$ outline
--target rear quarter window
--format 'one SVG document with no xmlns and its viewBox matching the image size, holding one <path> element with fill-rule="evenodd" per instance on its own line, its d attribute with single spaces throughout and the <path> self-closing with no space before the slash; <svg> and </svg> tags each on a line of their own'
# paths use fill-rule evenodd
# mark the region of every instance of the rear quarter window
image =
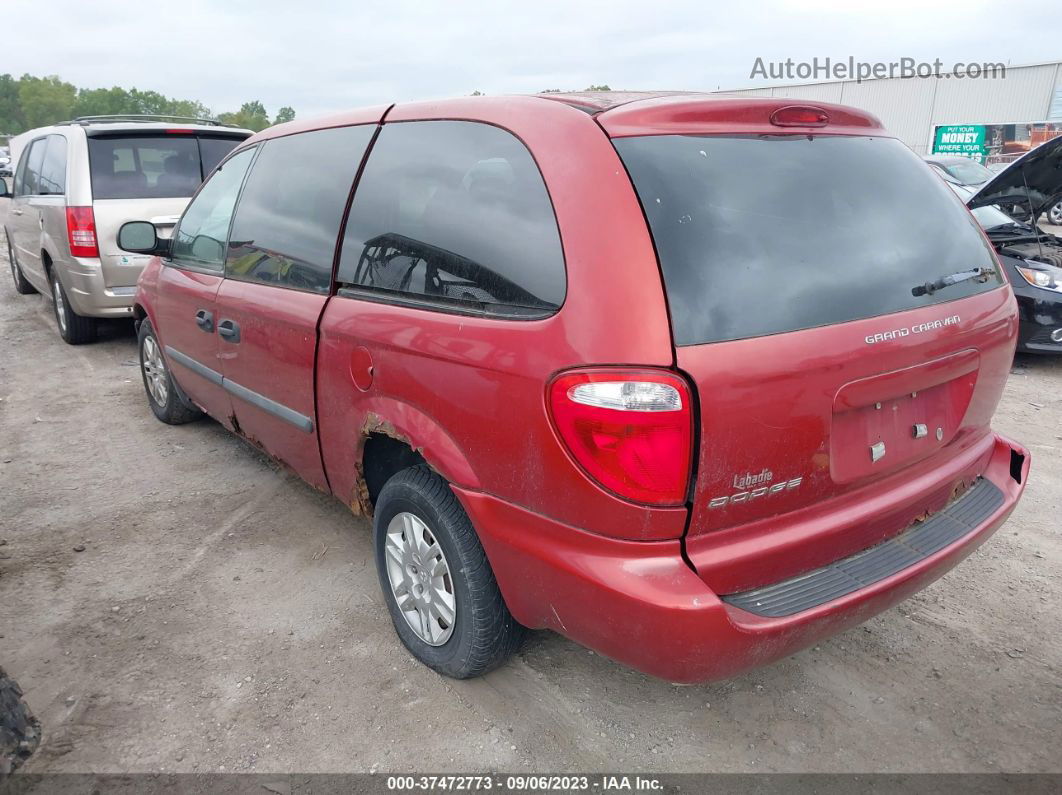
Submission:
<svg viewBox="0 0 1062 795">
<path fill-rule="evenodd" d="M 23 195 L 37 195 L 40 185 L 40 172 L 47 146 L 47 138 L 39 138 L 31 143 L 23 156 L 24 168 L 20 163 L 21 179 L 16 178 L 16 194 Z"/>
<path fill-rule="evenodd" d="M 760 336 L 856 320 L 959 299 L 1002 285 L 993 255 L 969 213 L 943 181 L 903 144 L 891 138 L 840 136 L 777 135 L 736 137 L 664 135 L 616 139 L 614 143 L 632 178 L 650 226 L 664 278 L 676 345 L 687 345 Z M 985 267 L 996 272 L 985 280 L 964 281 L 931 294 L 914 296 L 912 289 L 946 275 Z"/>
<path fill-rule="evenodd" d="M 39 193 L 43 195 L 64 195 L 66 186 L 67 152 L 68 145 L 66 137 L 59 135 L 52 135 L 47 137 L 47 143 L 39 179 Z"/>
<path fill-rule="evenodd" d="M 25 174 L 27 170 L 30 147 L 26 147 L 22 152 L 20 156 L 14 173 L 13 182 L 13 194 L 17 196 L 24 194 Z"/>
<path fill-rule="evenodd" d="M 509 132 L 483 123 L 452 121 L 426 121 L 385 124 L 371 152 L 354 199 L 344 237 L 338 279 L 347 292 L 460 311 L 528 317 L 553 313 L 563 302 L 566 286 L 563 255 L 553 208 L 538 168 L 524 144 Z"/>
</svg>

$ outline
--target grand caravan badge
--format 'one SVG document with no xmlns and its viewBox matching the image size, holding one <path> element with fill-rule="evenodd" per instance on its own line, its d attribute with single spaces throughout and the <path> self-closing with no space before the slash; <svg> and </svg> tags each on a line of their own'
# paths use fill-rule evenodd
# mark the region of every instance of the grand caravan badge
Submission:
<svg viewBox="0 0 1062 795">
<path fill-rule="evenodd" d="M 907 327 L 902 327 L 866 336 L 864 341 L 868 344 L 872 344 L 919 334 L 953 325 L 957 325 L 960 321 L 960 315 L 954 315 L 944 318 L 917 324 Z"/>
<path fill-rule="evenodd" d="M 791 479 L 772 483 L 774 476 L 770 470 L 765 469 L 758 473 L 744 473 L 733 477 L 733 487 L 739 489 L 745 489 L 730 495 L 713 498 L 708 503 L 708 509 L 718 508 L 731 504 L 738 504 L 797 488 L 802 484 L 803 476 Z"/>
</svg>

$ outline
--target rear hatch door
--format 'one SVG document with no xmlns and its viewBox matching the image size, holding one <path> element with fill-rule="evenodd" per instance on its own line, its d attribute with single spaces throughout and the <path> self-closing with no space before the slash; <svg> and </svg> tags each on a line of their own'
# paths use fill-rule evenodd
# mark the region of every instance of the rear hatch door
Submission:
<svg viewBox="0 0 1062 795">
<path fill-rule="evenodd" d="M 859 498 L 897 486 L 911 471 L 930 469 L 984 438 L 1010 366 L 1016 330 L 1013 299 L 984 236 L 962 203 L 908 148 L 883 134 L 843 135 L 771 132 L 627 136 L 614 140 L 643 204 L 656 245 L 668 297 L 678 368 L 689 376 L 698 393 L 700 435 L 687 544 L 691 550 L 718 542 L 747 552 L 772 535 L 789 532 L 783 515 Z M 887 516 L 827 545 L 804 545 L 794 554 L 761 567 L 713 567 L 711 555 L 692 556 L 702 576 L 719 592 L 731 592 L 781 579 L 862 549 L 901 529 L 921 508 L 907 504 L 908 515 Z"/>
</svg>

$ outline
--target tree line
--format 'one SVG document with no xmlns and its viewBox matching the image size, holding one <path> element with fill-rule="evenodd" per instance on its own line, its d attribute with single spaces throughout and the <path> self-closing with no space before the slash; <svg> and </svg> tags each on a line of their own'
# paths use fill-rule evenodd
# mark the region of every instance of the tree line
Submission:
<svg viewBox="0 0 1062 795">
<path fill-rule="evenodd" d="M 89 89 L 77 87 L 54 76 L 39 77 L 26 74 L 19 78 L 3 73 L 0 77 L 0 135 L 10 135 L 82 116 L 105 115 L 150 114 L 181 116 L 211 119 L 256 131 L 294 119 L 295 111 L 287 106 L 280 108 L 272 120 L 261 102 L 256 100 L 244 103 L 239 110 L 215 114 L 200 101 L 169 98 L 157 92 L 118 87 Z"/>
</svg>

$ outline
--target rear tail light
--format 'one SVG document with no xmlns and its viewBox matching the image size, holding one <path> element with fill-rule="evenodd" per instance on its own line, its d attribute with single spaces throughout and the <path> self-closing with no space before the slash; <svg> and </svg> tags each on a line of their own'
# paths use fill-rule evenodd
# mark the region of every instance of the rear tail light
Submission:
<svg viewBox="0 0 1062 795">
<path fill-rule="evenodd" d="M 683 379 L 669 372 L 596 369 L 561 374 L 549 386 L 549 401 L 552 418 L 559 436 L 578 465 L 601 486 L 628 500 L 653 505 L 678 505 L 685 502 L 689 483 L 692 447 L 692 415 L 690 391 Z"/>
<path fill-rule="evenodd" d="M 820 127 L 828 125 L 829 119 L 828 114 L 820 108 L 808 106 L 787 106 L 775 110 L 770 117 L 771 124 L 778 126 Z"/>
<path fill-rule="evenodd" d="M 99 256 L 93 210 L 91 206 L 86 207 L 66 207 L 66 216 L 69 242 L 71 255 L 77 257 L 89 257 L 94 258 Z"/>
</svg>

